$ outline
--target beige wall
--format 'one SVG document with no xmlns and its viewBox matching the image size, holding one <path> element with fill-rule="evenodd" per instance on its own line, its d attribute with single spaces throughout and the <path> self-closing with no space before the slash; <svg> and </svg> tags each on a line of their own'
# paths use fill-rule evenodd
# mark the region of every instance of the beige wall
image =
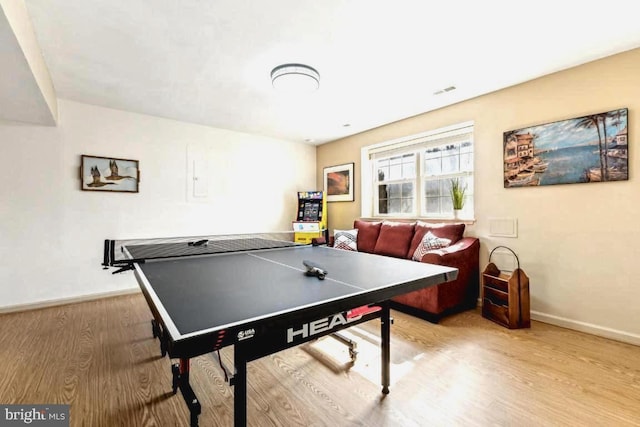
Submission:
<svg viewBox="0 0 640 427">
<path fill-rule="evenodd" d="M 435 111 L 317 147 L 317 184 L 321 188 L 323 167 L 355 161 L 355 202 L 329 203 L 328 212 L 329 228 L 348 228 L 361 212 L 360 187 L 360 150 L 363 146 L 471 120 L 475 121 L 475 224 L 469 225 L 467 234 L 479 237 L 482 245 L 481 268 L 486 264 L 489 251 L 497 245 L 507 245 L 518 253 L 522 267 L 530 277 L 532 318 L 622 340 L 640 345 L 640 266 L 638 243 L 640 239 L 640 194 L 637 168 L 640 164 L 640 151 L 636 147 L 640 133 L 640 120 L 637 115 L 640 110 L 640 49 L 636 49 Z M 504 131 L 625 107 L 629 109 L 629 181 L 619 182 L 503 189 L 502 136 Z M 489 221 L 490 217 L 512 217 L 518 219 L 518 238 L 489 237 Z"/>
</svg>

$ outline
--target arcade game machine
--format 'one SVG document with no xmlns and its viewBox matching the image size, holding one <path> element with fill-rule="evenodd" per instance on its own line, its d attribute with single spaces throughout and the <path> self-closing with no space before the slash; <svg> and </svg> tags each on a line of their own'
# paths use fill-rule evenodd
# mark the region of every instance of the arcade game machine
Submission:
<svg viewBox="0 0 640 427">
<path fill-rule="evenodd" d="M 326 238 L 327 226 L 326 211 L 327 213 L 326 199 L 322 191 L 307 191 L 303 192 L 298 192 L 298 200 L 297 219 L 293 221 L 294 239 L 295 243 L 311 243 L 313 238 L 324 237 Z"/>
</svg>

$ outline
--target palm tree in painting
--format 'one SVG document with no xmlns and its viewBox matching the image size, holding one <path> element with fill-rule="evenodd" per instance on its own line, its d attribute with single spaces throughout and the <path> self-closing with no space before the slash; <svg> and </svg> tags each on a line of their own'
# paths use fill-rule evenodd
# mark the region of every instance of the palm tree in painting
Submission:
<svg viewBox="0 0 640 427">
<path fill-rule="evenodd" d="M 599 114 L 602 124 L 604 140 L 604 152 L 600 154 L 604 159 L 604 170 L 603 181 L 608 181 L 610 177 L 610 172 L 608 160 L 609 160 L 609 143 L 607 135 L 607 119 L 610 119 L 612 124 L 618 127 L 621 122 L 621 118 L 622 114 L 621 110 L 617 110 Z"/>
<path fill-rule="evenodd" d="M 598 115 L 592 115 L 586 116 L 578 120 L 576 127 L 584 129 L 595 128 L 597 132 L 598 136 L 599 159 L 600 161 L 600 174 L 602 181 L 606 181 L 605 170 L 605 166 L 603 160 L 603 151 L 602 136 L 600 131 L 599 120 L 601 115 L 597 114 Z M 606 139 L 605 142 L 606 145 Z"/>
<path fill-rule="evenodd" d="M 598 115 L 602 122 L 604 142 L 604 151 L 600 153 L 601 157 L 601 161 L 604 160 L 604 175 L 602 175 L 602 181 L 608 181 L 609 177 L 608 156 L 608 143 L 606 127 L 606 120 L 608 116 L 608 113 L 602 113 Z"/>
</svg>

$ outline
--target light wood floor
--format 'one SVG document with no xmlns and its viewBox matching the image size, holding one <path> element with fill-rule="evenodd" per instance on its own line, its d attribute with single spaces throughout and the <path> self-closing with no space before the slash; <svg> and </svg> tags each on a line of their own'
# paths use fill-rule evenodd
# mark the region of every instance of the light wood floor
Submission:
<svg viewBox="0 0 640 427">
<path fill-rule="evenodd" d="M 449 317 L 436 325 L 393 311 L 391 393 L 383 399 L 380 390 L 378 338 L 379 321 L 370 322 L 351 330 L 361 350 L 355 365 L 349 367 L 347 350 L 329 337 L 311 344 L 290 349 L 248 364 L 248 419 L 251 426 L 563 426 L 640 426 L 640 347 L 625 344 L 536 322 L 527 330 L 509 331 L 484 319 L 473 311 Z M 149 312 L 140 294 L 0 316 L 0 404 L 71 404 L 71 426 L 188 426 L 188 412 L 181 396 L 171 395 L 170 359 L 159 357 L 158 342 L 151 337 Z M 201 426 L 232 426 L 233 390 L 223 380 L 216 361 L 210 354 L 192 360 L 192 385 L 202 404 Z M 232 366 L 232 349 L 221 352 L 228 366 Z"/>
</svg>

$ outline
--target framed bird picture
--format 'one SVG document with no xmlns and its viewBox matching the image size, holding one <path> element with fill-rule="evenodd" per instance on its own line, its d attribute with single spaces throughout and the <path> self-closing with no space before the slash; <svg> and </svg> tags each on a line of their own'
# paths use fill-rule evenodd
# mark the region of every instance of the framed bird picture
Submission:
<svg viewBox="0 0 640 427">
<path fill-rule="evenodd" d="M 139 161 L 133 160 L 110 157 L 102 157 L 86 155 L 81 155 L 81 165 L 80 169 L 81 189 L 87 191 L 131 192 L 135 193 L 139 192 L 140 173 L 139 170 Z"/>
</svg>

